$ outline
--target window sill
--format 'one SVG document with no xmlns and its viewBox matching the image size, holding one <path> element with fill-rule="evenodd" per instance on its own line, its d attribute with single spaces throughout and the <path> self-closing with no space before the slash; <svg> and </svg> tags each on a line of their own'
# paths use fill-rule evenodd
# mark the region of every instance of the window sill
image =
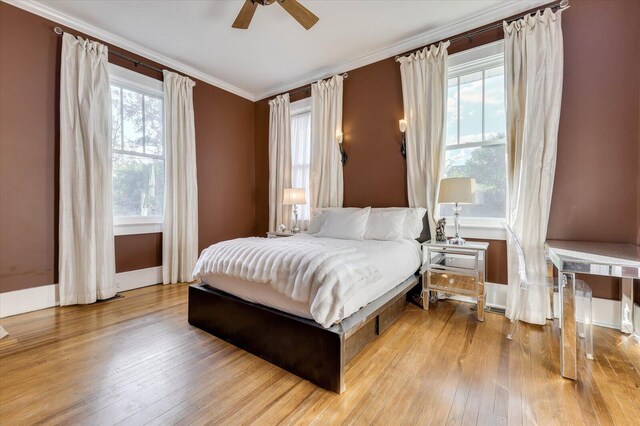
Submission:
<svg viewBox="0 0 640 426">
<path fill-rule="evenodd" d="M 160 221 L 160 223 L 128 223 L 114 224 L 114 236 L 129 235 L 145 234 L 154 233 L 161 233 L 163 225 Z"/>
<path fill-rule="evenodd" d="M 461 217 L 460 222 L 460 234 L 461 238 L 479 239 L 506 240 L 506 233 L 501 223 L 506 219 L 494 219 L 472 218 L 467 218 Z M 447 217 L 447 223 L 445 230 L 447 236 L 451 236 L 455 235 L 454 221 L 452 217 Z"/>
</svg>

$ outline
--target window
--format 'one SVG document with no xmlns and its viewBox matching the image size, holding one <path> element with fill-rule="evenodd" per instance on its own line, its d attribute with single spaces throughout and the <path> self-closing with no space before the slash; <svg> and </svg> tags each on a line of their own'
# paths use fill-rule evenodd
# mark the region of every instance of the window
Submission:
<svg viewBox="0 0 640 426">
<path fill-rule="evenodd" d="M 160 232 L 163 214 L 164 187 L 164 112 L 162 82 L 110 64 L 110 76 L 112 108 L 113 180 L 113 207 L 115 231 L 116 235 L 151 232 Z"/>
<path fill-rule="evenodd" d="M 449 72 L 447 122 L 446 137 L 445 177 L 474 177 L 477 183 L 477 204 L 464 206 L 463 213 L 464 217 L 487 218 L 504 218 L 506 211 L 506 153 L 505 149 L 506 121 L 504 91 L 504 72 L 502 43 L 497 43 L 451 56 Z M 441 216 L 453 216 L 453 207 L 449 205 L 441 205 Z"/>
<path fill-rule="evenodd" d="M 310 98 L 299 101 L 293 102 L 290 107 L 291 113 L 291 154 L 292 160 L 291 165 L 292 169 L 291 182 L 293 188 L 305 188 L 307 204 L 303 206 L 298 206 L 298 211 L 299 225 L 301 229 L 306 229 L 310 216 L 309 178 L 310 172 L 310 133 L 311 121 Z"/>
</svg>

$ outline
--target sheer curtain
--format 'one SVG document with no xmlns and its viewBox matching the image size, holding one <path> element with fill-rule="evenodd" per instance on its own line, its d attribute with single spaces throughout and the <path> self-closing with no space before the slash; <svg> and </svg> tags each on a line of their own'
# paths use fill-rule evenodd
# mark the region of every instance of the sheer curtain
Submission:
<svg viewBox="0 0 640 426">
<path fill-rule="evenodd" d="M 343 172 L 340 153 L 335 133 L 342 130 L 343 77 L 337 74 L 330 79 L 312 84 L 311 131 L 311 158 L 310 181 L 310 203 L 311 209 L 318 207 L 342 207 L 343 201 Z"/>
<path fill-rule="evenodd" d="M 164 78 L 165 127 L 166 141 L 165 192 L 163 230 L 163 283 L 191 282 L 194 278 L 192 274 L 198 257 L 198 202 L 195 131 L 193 101 L 193 87 L 195 83 L 187 77 L 165 70 Z"/>
<path fill-rule="evenodd" d="M 306 112 L 299 113 L 291 116 L 291 149 L 292 165 L 291 184 L 293 188 L 305 188 L 307 204 L 298 206 L 298 225 L 302 230 L 306 230 L 308 226 L 310 218 L 310 201 L 309 188 L 310 166 L 310 149 L 311 114 L 309 110 Z"/>
<path fill-rule="evenodd" d="M 112 297 L 116 295 L 112 195 L 111 101 L 108 68 L 108 48 L 104 45 L 64 33 L 62 44 L 60 88 L 60 140 L 59 259 L 59 288 L 61 305 L 86 304 Z"/>
<path fill-rule="evenodd" d="M 505 38 L 505 65 L 507 121 L 508 191 L 509 206 L 508 217 L 511 227 L 521 240 L 527 261 L 527 277 L 533 283 L 545 284 L 547 274 L 544 251 L 555 171 L 557 140 L 560 115 L 563 77 L 563 41 L 561 23 L 561 11 L 554 13 L 549 8 L 542 13 L 537 13 L 504 26 Z M 521 319 L 529 323 L 542 324 L 551 315 L 548 293 L 540 291 L 531 291 L 525 304 Z M 506 315 L 512 317 L 518 293 L 519 279 L 516 254 L 513 247 L 508 247 L 509 292 Z"/>
<path fill-rule="evenodd" d="M 269 101 L 270 109 L 269 140 L 269 231 L 276 231 L 280 224 L 288 225 L 291 221 L 291 206 L 283 206 L 284 188 L 291 188 L 291 123 L 289 94 L 283 94 Z"/>
<path fill-rule="evenodd" d="M 444 170 L 446 142 L 445 137 L 448 84 L 448 56 L 447 49 L 449 41 L 427 47 L 408 56 L 399 58 L 402 83 L 404 113 L 407 120 L 407 128 L 406 132 L 408 200 L 411 207 L 427 207 L 431 235 L 435 235 L 435 222 L 439 185 Z"/>
</svg>

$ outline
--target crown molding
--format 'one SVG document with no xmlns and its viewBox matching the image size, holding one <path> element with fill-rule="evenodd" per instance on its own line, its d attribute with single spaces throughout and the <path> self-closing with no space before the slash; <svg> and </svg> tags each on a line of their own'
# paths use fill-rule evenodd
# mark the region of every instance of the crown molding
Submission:
<svg viewBox="0 0 640 426">
<path fill-rule="evenodd" d="M 359 68 L 461 33 L 466 32 L 518 13 L 550 3 L 550 0 L 513 0 L 487 11 L 469 18 L 463 19 L 446 26 L 427 31 L 387 46 L 343 63 L 321 68 L 305 75 L 295 81 L 274 86 L 258 95 L 225 82 L 211 75 L 102 29 L 56 10 L 39 2 L 24 0 L 0 0 L 1 1 L 94 37 L 164 65 L 234 94 L 255 102 L 338 73 Z"/>
<path fill-rule="evenodd" d="M 317 70 L 302 77 L 296 81 L 275 86 L 255 96 L 258 101 L 336 74 L 353 70 L 438 41 L 490 24 L 498 20 L 550 3 L 552 0 L 511 0 L 505 4 L 469 18 L 463 19 L 448 25 L 424 32 L 399 42 L 387 46 L 347 62 Z"/>
<path fill-rule="evenodd" d="M 149 60 L 159 63 L 224 90 L 252 101 L 256 100 L 254 94 L 245 90 L 225 82 L 211 75 L 171 58 L 95 26 L 76 18 L 58 11 L 48 6 L 38 2 L 23 0 L 0 0 L 8 4 L 76 30 L 128 51 L 144 57 Z"/>
</svg>

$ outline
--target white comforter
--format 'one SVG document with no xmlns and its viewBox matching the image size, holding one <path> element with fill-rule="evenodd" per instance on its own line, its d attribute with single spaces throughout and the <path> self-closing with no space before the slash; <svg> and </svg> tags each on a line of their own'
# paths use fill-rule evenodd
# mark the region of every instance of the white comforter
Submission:
<svg viewBox="0 0 640 426">
<path fill-rule="evenodd" d="M 368 261 L 364 252 L 353 247 L 336 247 L 324 239 L 309 237 L 272 239 L 258 238 L 245 238 L 226 241 L 212 245 L 203 251 L 195 267 L 194 275 L 206 283 L 208 275 L 223 274 L 246 280 L 268 284 L 279 292 L 296 301 L 308 304 L 314 320 L 326 328 L 342 318 L 343 302 L 362 286 L 373 282 L 380 278 L 380 272 Z"/>
</svg>

